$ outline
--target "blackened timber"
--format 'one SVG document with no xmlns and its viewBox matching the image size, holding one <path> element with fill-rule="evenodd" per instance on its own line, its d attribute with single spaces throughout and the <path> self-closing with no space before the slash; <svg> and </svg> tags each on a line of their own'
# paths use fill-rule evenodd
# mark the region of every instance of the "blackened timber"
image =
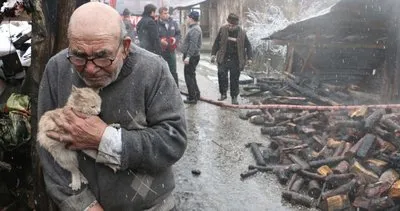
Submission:
<svg viewBox="0 0 400 211">
<path fill-rule="evenodd" d="M 249 170 L 240 174 L 240 176 L 243 180 L 244 179 L 256 174 L 258 171 L 257 169 L 251 169 L 253 170 Z"/>
<path fill-rule="evenodd" d="M 285 153 L 291 152 L 293 151 L 302 149 L 310 147 L 307 145 L 309 144 L 304 144 L 300 145 L 292 147 L 282 148 L 281 151 Z"/>
<path fill-rule="evenodd" d="M 381 121 L 383 124 L 393 132 L 395 132 L 400 131 L 400 125 L 395 122 L 389 118 L 383 118 Z"/>
<path fill-rule="evenodd" d="M 356 179 L 352 179 L 351 181 L 343 185 L 342 185 L 335 189 L 327 191 L 323 193 L 322 194 L 322 198 L 325 199 L 326 199 L 332 196 L 338 195 L 347 194 L 355 189 L 356 183 L 357 185 L 357 181 Z"/>
<path fill-rule="evenodd" d="M 307 207 L 313 207 L 315 206 L 315 202 L 314 199 L 308 196 L 297 193 L 292 191 L 288 191 L 284 190 L 283 192 L 282 190 L 282 198 L 286 200 L 287 200 L 292 203 L 299 204 L 303 205 Z"/>
<path fill-rule="evenodd" d="M 294 89 L 299 92 L 314 100 L 316 100 L 320 102 L 322 102 L 328 105 L 340 105 L 336 102 L 334 102 L 334 101 L 324 97 L 320 96 L 316 94 L 312 91 L 302 87 L 298 85 L 294 82 L 292 80 L 286 79 L 287 84 Z"/>
<path fill-rule="evenodd" d="M 266 164 L 263 157 L 261 152 L 259 148 L 259 144 L 254 142 L 247 145 L 247 146 L 251 148 L 252 153 L 256 161 L 256 164 L 259 165 L 265 166 Z"/>
<path fill-rule="evenodd" d="M 293 154 L 288 154 L 289 159 L 293 162 L 301 166 L 302 169 L 310 169 L 310 165 L 305 161 L 299 157 Z"/>
<path fill-rule="evenodd" d="M 264 134 L 272 136 L 276 136 L 283 135 L 287 134 L 289 131 L 287 127 L 281 126 L 278 126 L 274 127 L 262 127 L 261 129 L 261 133 Z"/>
<path fill-rule="evenodd" d="M 304 115 L 293 119 L 293 122 L 296 123 L 303 121 L 305 121 L 318 115 L 320 113 L 318 112 L 311 112 L 313 113 L 308 113 Z"/>
<path fill-rule="evenodd" d="M 380 120 L 385 113 L 386 113 L 384 109 L 377 109 L 370 115 L 365 119 L 364 124 L 364 128 L 369 131 L 373 128 L 375 127 L 375 126 Z"/>
<path fill-rule="evenodd" d="M 327 165 L 329 166 L 334 165 L 342 161 L 348 159 L 344 156 L 339 156 L 335 157 L 331 157 L 326 159 L 320 160 L 310 161 L 309 164 L 312 168 L 316 168 L 321 166 L 323 165 Z"/>
<path fill-rule="evenodd" d="M 324 181 L 326 177 L 318 174 L 314 173 L 304 170 L 302 170 L 298 171 L 299 174 L 309 179 L 320 181 Z"/>
<path fill-rule="evenodd" d="M 362 141 L 360 139 L 359 143 L 361 141 L 361 144 L 357 151 L 356 156 L 359 158 L 363 159 L 369 155 L 371 150 L 372 150 L 375 144 L 376 136 L 371 134 L 366 134 L 362 139 L 364 140 Z"/>
<path fill-rule="evenodd" d="M 290 191 L 299 192 L 303 186 L 305 182 L 305 180 L 301 177 L 299 177 L 299 179 L 298 177 L 292 185 L 291 184 Z"/>
<path fill-rule="evenodd" d="M 309 180 L 308 188 L 307 192 L 309 196 L 315 199 L 319 198 L 321 194 L 321 188 L 319 182 L 316 180 L 311 180 L 310 182 Z"/>
</svg>

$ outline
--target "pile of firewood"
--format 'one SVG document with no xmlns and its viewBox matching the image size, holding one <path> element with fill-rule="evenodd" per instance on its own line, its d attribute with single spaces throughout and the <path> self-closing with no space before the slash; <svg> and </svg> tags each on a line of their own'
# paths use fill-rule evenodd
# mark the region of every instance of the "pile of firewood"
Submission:
<svg viewBox="0 0 400 211">
<path fill-rule="evenodd" d="M 259 172 L 267 172 L 275 174 L 278 180 L 286 188 L 282 192 L 282 198 L 292 203 L 318 208 L 322 210 L 353 210 L 357 208 L 368 210 L 400 210 L 400 155 L 399 151 L 400 143 L 400 114 L 390 109 L 369 109 L 365 107 L 351 111 L 301 111 L 288 109 L 248 110 L 241 113 L 239 117 L 261 127 L 261 132 L 267 140 L 268 144 L 258 143 L 249 143 L 245 146 L 250 148 L 255 159 L 256 165 L 249 165 L 248 169 L 241 174 L 242 180 Z"/>
</svg>

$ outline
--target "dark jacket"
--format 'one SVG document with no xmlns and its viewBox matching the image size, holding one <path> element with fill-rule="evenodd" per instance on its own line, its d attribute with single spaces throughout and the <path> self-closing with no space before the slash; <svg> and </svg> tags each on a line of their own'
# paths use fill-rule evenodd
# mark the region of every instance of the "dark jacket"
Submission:
<svg viewBox="0 0 400 211">
<path fill-rule="evenodd" d="M 176 40 L 176 44 L 178 44 L 180 42 L 181 38 L 181 32 L 179 26 L 176 21 L 175 21 L 171 18 L 170 18 L 166 21 L 162 21 L 160 18 L 157 22 L 158 26 L 158 30 L 160 39 L 163 38 L 167 38 L 174 37 Z M 168 29 L 167 27 L 168 25 Z"/>
<path fill-rule="evenodd" d="M 237 38 L 236 36 L 237 42 L 236 44 L 237 48 L 237 52 L 235 52 L 237 55 L 238 60 L 239 58 L 239 69 L 243 71 L 246 61 L 247 60 L 252 59 L 252 49 L 250 41 L 249 41 L 245 31 L 240 27 L 238 29 Z M 212 49 L 212 55 L 216 55 L 218 64 L 222 64 L 225 61 L 227 53 L 227 49 L 229 33 L 229 25 L 225 25 L 220 28 L 220 29 L 216 39 L 215 40 Z M 233 52 L 228 52 L 231 53 Z"/>
<path fill-rule="evenodd" d="M 158 27 L 155 20 L 150 16 L 143 16 L 136 26 L 138 37 L 140 44 L 141 47 L 147 50 L 156 54 L 161 55 L 161 45 L 158 32 Z"/>
<path fill-rule="evenodd" d="M 85 185 L 78 191 L 72 191 L 68 185 L 71 181 L 69 172 L 62 169 L 54 160 L 47 151 L 38 146 L 38 151 L 44 175 L 47 190 L 54 201 L 59 205 L 61 209 L 70 211 L 83 210 L 96 198 L 105 210 L 143 210 L 163 201 L 165 197 L 169 195 L 174 188 L 175 184 L 171 166 L 182 157 L 186 147 L 186 127 L 185 112 L 180 93 L 169 71 L 167 64 L 163 59 L 132 44 L 131 52 L 126 60 L 116 81 L 105 87 L 99 93 L 102 99 L 101 114 L 101 119 L 108 124 L 118 123 L 121 127 L 122 142 L 121 169 L 115 173 L 108 167 L 86 156 L 82 152 L 78 152 L 79 168 L 90 184 Z M 64 50 L 50 59 L 43 75 L 39 91 L 38 118 L 45 112 L 65 105 L 72 86 L 83 87 L 84 83 L 75 71 L 71 71 L 72 67 L 66 58 L 68 50 Z"/>
</svg>

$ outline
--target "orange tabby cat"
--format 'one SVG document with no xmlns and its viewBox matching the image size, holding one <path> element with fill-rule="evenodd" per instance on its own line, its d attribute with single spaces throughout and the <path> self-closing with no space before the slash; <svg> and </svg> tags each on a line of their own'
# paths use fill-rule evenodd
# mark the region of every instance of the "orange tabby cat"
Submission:
<svg viewBox="0 0 400 211">
<path fill-rule="evenodd" d="M 65 143 L 52 139 L 46 135 L 46 131 L 56 131 L 62 133 L 61 129 L 57 126 L 53 120 L 53 118 L 57 118 L 62 115 L 62 108 L 57 108 L 57 109 L 48 111 L 44 113 L 39 122 L 37 138 L 39 144 L 51 154 L 56 162 L 63 168 L 71 173 L 71 183 L 69 186 L 74 190 L 79 190 L 81 186 L 81 183 L 87 184 L 88 182 L 79 170 L 77 155 L 77 151 L 70 150 L 65 147 Z M 72 107 L 74 111 L 77 111 L 87 115 L 97 115 L 100 113 L 101 105 L 101 99 L 97 92 L 90 88 L 78 88 L 73 85 L 71 93 L 65 106 Z M 92 154 L 96 154 L 98 152 L 91 150 L 84 150 L 87 151 L 93 151 Z"/>
</svg>

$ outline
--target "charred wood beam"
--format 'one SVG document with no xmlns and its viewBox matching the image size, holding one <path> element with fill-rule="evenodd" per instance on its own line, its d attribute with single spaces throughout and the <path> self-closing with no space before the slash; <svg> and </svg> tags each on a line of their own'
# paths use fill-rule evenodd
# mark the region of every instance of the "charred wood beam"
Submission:
<svg viewBox="0 0 400 211">
<path fill-rule="evenodd" d="M 302 87 L 298 85 L 293 81 L 289 79 L 286 79 L 286 83 L 292 88 L 301 93 L 314 100 L 316 100 L 323 103 L 328 105 L 332 105 L 335 106 L 335 105 L 339 105 L 338 103 L 330 99 L 320 96 L 316 94 L 312 91 L 308 89 Z"/>
</svg>

